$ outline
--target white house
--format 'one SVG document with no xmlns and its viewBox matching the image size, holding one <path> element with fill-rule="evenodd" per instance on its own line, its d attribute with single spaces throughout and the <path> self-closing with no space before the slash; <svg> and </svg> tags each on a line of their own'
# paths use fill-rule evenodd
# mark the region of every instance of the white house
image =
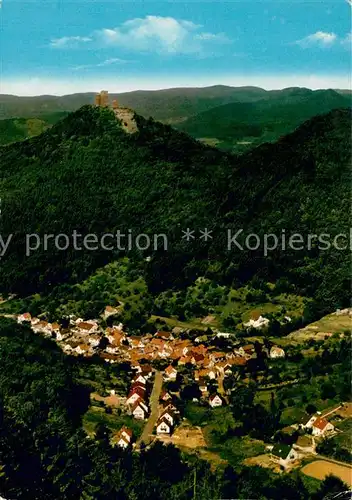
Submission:
<svg viewBox="0 0 352 500">
<path fill-rule="evenodd" d="M 169 410 L 165 410 L 161 415 L 159 419 L 160 420 L 165 419 L 169 422 L 171 426 L 174 425 L 174 417 L 173 412 Z"/>
<path fill-rule="evenodd" d="M 137 383 L 137 382 L 141 384 L 146 385 L 146 378 L 141 374 L 137 374 L 135 377 L 133 382 L 136 383 Z"/>
<path fill-rule="evenodd" d="M 104 319 L 106 319 L 112 315 L 116 314 L 118 313 L 120 309 L 119 307 L 114 307 L 109 305 L 107 306 L 106 306 L 102 316 L 103 316 Z"/>
<path fill-rule="evenodd" d="M 209 399 L 209 403 L 212 408 L 222 406 L 223 402 L 221 398 L 218 394 L 214 394 L 216 395 L 212 395 Z"/>
<path fill-rule="evenodd" d="M 170 365 L 165 369 L 165 373 L 164 377 L 166 381 L 175 381 L 177 377 L 177 370 L 171 365 Z"/>
<path fill-rule="evenodd" d="M 121 447 L 125 449 L 129 447 L 131 445 L 132 435 L 132 430 L 124 426 L 124 428 L 123 426 L 117 435 L 116 434 L 115 440 L 116 444 Z"/>
<path fill-rule="evenodd" d="M 145 391 L 146 392 L 144 387 L 140 385 L 132 387 L 127 397 L 126 402 L 127 405 L 134 405 L 139 399 L 144 400 L 145 395 Z"/>
<path fill-rule="evenodd" d="M 226 339 L 230 338 L 231 335 L 235 335 L 227 332 L 217 332 L 216 337 L 221 338 L 226 338 Z"/>
<path fill-rule="evenodd" d="M 98 326 L 97 322 L 81 321 L 76 324 L 79 333 L 84 334 L 91 334 L 97 332 L 99 327 Z"/>
<path fill-rule="evenodd" d="M 70 337 L 70 331 L 68 330 L 61 330 L 57 331 L 56 332 L 56 340 L 60 342 Z"/>
<path fill-rule="evenodd" d="M 20 323 L 27 322 L 31 322 L 31 314 L 27 312 L 27 313 L 20 314 L 17 318 L 17 322 Z"/>
<path fill-rule="evenodd" d="M 84 344 L 80 344 L 74 349 L 76 353 L 80 355 L 84 355 L 88 353 L 90 348 L 89 349 L 89 345 L 82 343 Z"/>
<path fill-rule="evenodd" d="M 163 391 L 161 394 L 160 399 L 163 401 L 167 401 L 172 400 L 172 396 L 166 391 Z"/>
<path fill-rule="evenodd" d="M 285 357 L 285 353 L 283 349 L 277 346 L 272 346 L 274 347 L 271 347 L 269 355 L 271 359 L 283 358 Z"/>
<path fill-rule="evenodd" d="M 314 422 L 312 426 L 312 434 L 315 436 L 322 436 L 329 432 L 333 431 L 335 427 L 324 418 L 318 417 Z"/>
<path fill-rule="evenodd" d="M 300 428 L 305 430 L 310 429 L 312 428 L 313 424 L 317 419 L 318 417 L 315 415 L 311 416 L 307 416 L 303 421 L 302 419 L 299 425 Z"/>
<path fill-rule="evenodd" d="M 137 400 L 132 408 L 132 410 L 131 412 L 134 417 L 134 418 L 138 419 L 143 420 L 146 418 L 148 412 L 148 408 L 145 404 L 140 398 L 139 400 Z"/>
<path fill-rule="evenodd" d="M 159 419 L 157 423 L 156 430 L 157 434 L 171 434 L 171 431 L 172 427 L 170 423 L 167 419 L 163 418 L 161 419 Z"/>
<path fill-rule="evenodd" d="M 246 327 L 250 327 L 258 329 L 260 329 L 268 325 L 269 324 L 269 320 L 268 319 L 261 316 L 259 316 L 259 317 L 256 321 L 255 319 L 251 319 L 246 323 L 244 323 L 245 328 Z"/>
<path fill-rule="evenodd" d="M 271 459 L 275 462 L 279 464 L 283 467 L 286 468 L 295 460 L 299 458 L 299 454 L 295 449 L 288 445 L 284 444 L 276 444 L 271 451 Z"/>
<path fill-rule="evenodd" d="M 90 335 L 88 339 L 88 343 L 94 348 L 94 347 L 98 347 L 100 342 L 101 337 L 100 339 L 99 335 Z"/>
<path fill-rule="evenodd" d="M 40 321 L 32 325 L 32 330 L 36 333 L 41 333 L 45 335 L 50 335 L 51 333 L 51 324 L 45 321 Z"/>
</svg>

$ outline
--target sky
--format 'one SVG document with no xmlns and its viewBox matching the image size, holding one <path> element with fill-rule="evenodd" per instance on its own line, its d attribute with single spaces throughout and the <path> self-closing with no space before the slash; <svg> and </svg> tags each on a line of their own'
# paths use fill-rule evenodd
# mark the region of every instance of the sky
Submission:
<svg viewBox="0 0 352 500">
<path fill-rule="evenodd" d="M 268 89 L 277 89 L 296 86 L 312 88 L 351 88 L 351 24 L 352 0 L 278 0 L 187 1 L 109 0 L 104 2 L 93 0 L 0 0 L 0 93 L 22 95 L 63 94 L 97 91 L 104 89 L 115 92 L 181 87 L 200 87 L 219 84 L 235 86 L 252 85 Z"/>
</svg>

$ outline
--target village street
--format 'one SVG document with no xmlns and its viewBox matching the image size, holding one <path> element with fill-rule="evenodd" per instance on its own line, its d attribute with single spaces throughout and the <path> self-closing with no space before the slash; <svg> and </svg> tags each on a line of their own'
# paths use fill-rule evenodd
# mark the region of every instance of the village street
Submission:
<svg viewBox="0 0 352 500">
<path fill-rule="evenodd" d="M 147 446 L 150 442 L 152 433 L 155 425 L 158 418 L 158 408 L 159 400 L 162 388 L 163 378 L 162 372 L 156 370 L 155 375 L 154 383 L 149 403 L 150 403 L 150 415 L 145 426 L 142 434 L 136 445 L 137 450 L 142 442 Z"/>
</svg>

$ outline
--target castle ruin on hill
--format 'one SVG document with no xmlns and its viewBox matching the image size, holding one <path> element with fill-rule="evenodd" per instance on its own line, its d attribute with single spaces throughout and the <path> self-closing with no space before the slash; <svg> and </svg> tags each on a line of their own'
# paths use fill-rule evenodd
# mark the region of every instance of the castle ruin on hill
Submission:
<svg viewBox="0 0 352 500">
<path fill-rule="evenodd" d="M 134 133 L 138 131 L 138 127 L 135 118 L 135 114 L 133 110 L 129 108 L 124 107 L 120 107 L 117 100 L 113 100 L 111 107 L 115 115 L 121 123 L 122 128 L 125 132 L 130 134 Z M 110 108 L 109 97 L 108 91 L 103 90 L 95 96 L 95 106 L 101 107 Z"/>
</svg>

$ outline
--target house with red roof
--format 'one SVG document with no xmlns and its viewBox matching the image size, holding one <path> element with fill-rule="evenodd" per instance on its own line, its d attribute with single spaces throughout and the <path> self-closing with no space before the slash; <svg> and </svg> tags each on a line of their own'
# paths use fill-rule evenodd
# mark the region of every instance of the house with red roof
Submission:
<svg viewBox="0 0 352 500">
<path fill-rule="evenodd" d="M 18 315 L 17 320 L 17 322 L 21 324 L 21 323 L 26 322 L 31 322 L 31 320 L 32 318 L 30 313 L 28 312 Z"/>
<path fill-rule="evenodd" d="M 98 324 L 95 322 L 91 322 L 79 321 L 76 326 L 79 333 L 84 334 L 91 334 L 96 332 L 97 330 L 98 332 Z"/>
<path fill-rule="evenodd" d="M 164 377 L 166 381 L 175 381 L 177 377 L 177 370 L 171 365 L 169 365 L 165 370 L 165 372 Z"/>
<path fill-rule="evenodd" d="M 147 385 L 146 384 L 147 379 L 146 378 L 142 373 L 140 373 L 136 375 L 133 380 L 133 385 L 138 384 L 138 383 L 142 385 L 143 386 Z"/>
<path fill-rule="evenodd" d="M 155 338 L 166 340 L 173 340 L 174 337 L 173 337 L 172 333 L 169 332 L 159 331 L 155 334 Z"/>
<path fill-rule="evenodd" d="M 213 408 L 218 407 L 223 405 L 223 401 L 221 397 L 217 394 L 213 394 L 215 395 L 210 396 L 209 401 L 210 406 Z"/>
<path fill-rule="evenodd" d="M 148 412 L 148 408 L 147 406 L 141 398 L 139 398 L 134 404 L 131 409 L 131 412 L 135 419 L 144 420 L 147 416 Z"/>
<path fill-rule="evenodd" d="M 165 391 L 162 391 L 160 398 L 163 401 L 167 401 L 172 400 L 172 398 L 170 394 L 168 393 L 170 392 L 168 392 L 164 390 Z"/>
<path fill-rule="evenodd" d="M 118 446 L 122 448 L 126 449 L 131 446 L 132 442 L 132 437 L 133 435 L 132 430 L 124 426 L 120 430 L 113 438 L 113 442 Z"/>
<path fill-rule="evenodd" d="M 172 426 L 169 421 L 165 418 L 162 418 L 158 420 L 156 426 L 156 430 L 157 434 L 171 434 L 172 430 Z"/>
<path fill-rule="evenodd" d="M 145 398 L 146 392 L 145 387 L 138 385 L 134 386 L 133 385 L 127 397 L 126 402 L 127 405 L 134 405 L 136 401 L 140 400 L 138 399 L 144 400 Z"/>
<path fill-rule="evenodd" d="M 334 430 L 334 426 L 324 418 L 322 417 L 318 417 L 314 422 L 312 426 L 312 434 L 315 436 L 322 436 Z"/>
<path fill-rule="evenodd" d="M 169 422 L 171 426 L 173 426 L 175 421 L 175 417 L 173 411 L 169 410 L 171 409 L 167 409 L 163 411 L 159 418 L 160 419 L 165 419 Z"/>
</svg>

